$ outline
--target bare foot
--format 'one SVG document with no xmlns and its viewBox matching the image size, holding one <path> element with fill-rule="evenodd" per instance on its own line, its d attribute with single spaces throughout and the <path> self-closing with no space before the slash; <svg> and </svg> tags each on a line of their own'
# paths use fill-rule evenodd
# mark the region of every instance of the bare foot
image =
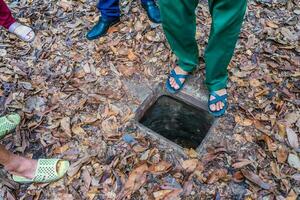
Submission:
<svg viewBox="0 0 300 200">
<path fill-rule="evenodd" d="M 27 158 L 15 155 L 14 155 L 12 159 L 10 161 L 5 167 L 6 170 L 12 174 L 23 177 L 29 179 L 33 179 L 35 176 L 35 174 L 37 166 L 37 161 L 32 159 Z"/>
<path fill-rule="evenodd" d="M 177 90 L 179 89 L 179 85 L 178 85 L 173 77 L 172 77 L 168 80 L 170 81 L 170 85 L 175 89 Z M 189 73 L 183 70 L 178 66 L 174 69 L 176 73 L 176 74 L 181 75 L 186 75 Z M 180 78 L 179 80 L 183 83 L 185 80 L 184 78 Z"/>
<path fill-rule="evenodd" d="M 223 102 L 219 101 L 221 102 L 218 102 L 215 104 L 210 105 L 210 110 L 213 111 L 218 111 L 222 110 L 224 106 L 225 106 Z M 220 96 L 227 94 L 226 89 L 220 89 L 222 90 L 214 91 Z M 216 98 L 212 95 L 210 95 L 210 100 L 212 100 Z"/>
</svg>

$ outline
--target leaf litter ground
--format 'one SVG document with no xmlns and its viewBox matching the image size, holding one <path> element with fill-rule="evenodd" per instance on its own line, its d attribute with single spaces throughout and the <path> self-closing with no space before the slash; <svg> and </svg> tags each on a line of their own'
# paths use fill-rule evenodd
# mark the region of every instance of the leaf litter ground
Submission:
<svg viewBox="0 0 300 200">
<path fill-rule="evenodd" d="M 62 0 L 56 1 L 24 1 L 10 2 L 10 6 L 20 21 L 29 24 L 37 31 L 37 38 L 33 44 L 25 44 L 2 30 L 0 44 L 1 113 L 20 112 L 23 120 L 15 132 L 1 141 L 11 151 L 35 158 L 42 157 L 56 157 L 70 160 L 72 164 L 67 176 L 55 183 L 45 184 L 19 185 L 11 181 L 11 177 L 0 168 L 0 195 L 6 199 L 182 199 L 296 199 L 300 191 L 300 164 L 299 155 L 300 113 L 299 106 L 300 78 L 300 50 L 299 46 L 300 32 L 300 9 L 298 0 L 265 0 L 249 1 L 246 18 L 235 55 L 229 67 L 230 79 L 229 85 L 230 105 L 226 118 L 222 118 L 215 137 L 205 145 L 207 153 L 200 156 L 193 150 L 186 150 L 188 159 L 146 137 L 129 121 L 134 117 L 133 108 L 142 103 L 129 90 L 141 84 L 149 87 L 164 80 L 176 58 L 170 52 L 164 36 L 161 27 L 150 23 L 138 3 L 131 1 L 122 1 L 122 22 L 116 27 L 110 29 L 108 36 L 91 42 L 85 39 L 86 32 L 99 19 L 94 0 L 73 1 Z M 196 36 L 201 52 L 200 58 L 202 62 L 195 74 L 198 78 L 194 84 L 201 85 L 204 75 L 203 53 L 209 31 L 210 19 L 206 3 L 201 0 L 197 13 L 197 32 Z"/>
</svg>

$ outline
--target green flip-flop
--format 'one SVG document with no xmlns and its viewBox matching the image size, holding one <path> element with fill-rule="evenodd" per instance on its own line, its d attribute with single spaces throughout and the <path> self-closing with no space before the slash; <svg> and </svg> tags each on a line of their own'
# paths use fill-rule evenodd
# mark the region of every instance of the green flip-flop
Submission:
<svg viewBox="0 0 300 200">
<path fill-rule="evenodd" d="M 0 139 L 7 135 L 10 131 L 14 130 L 19 123 L 20 123 L 21 119 L 21 117 L 17 114 L 11 114 L 9 115 L 5 115 L 7 116 L 0 117 Z"/>
<path fill-rule="evenodd" d="M 28 179 L 20 176 L 14 175 L 13 174 L 13 179 L 15 182 L 22 183 L 47 183 L 54 182 L 62 178 L 66 173 L 69 168 L 70 165 L 68 161 L 56 159 L 38 159 L 37 170 L 36 168 L 35 177 L 32 179 Z"/>
</svg>

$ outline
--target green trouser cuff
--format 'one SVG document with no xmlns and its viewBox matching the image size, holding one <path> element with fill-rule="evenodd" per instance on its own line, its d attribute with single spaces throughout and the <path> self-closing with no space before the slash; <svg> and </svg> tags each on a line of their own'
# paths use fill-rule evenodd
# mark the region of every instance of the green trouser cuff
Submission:
<svg viewBox="0 0 300 200">
<path fill-rule="evenodd" d="M 180 68 L 185 71 L 190 73 L 194 71 L 196 69 L 197 65 L 190 65 L 185 63 L 179 62 L 177 63 Z"/>
<path fill-rule="evenodd" d="M 225 80 L 217 80 L 219 81 L 213 84 L 210 84 L 206 82 L 206 86 L 209 91 L 209 92 L 216 91 L 223 89 L 225 89 L 227 86 L 227 81 L 228 83 L 227 78 L 227 77 L 223 79 Z"/>
</svg>

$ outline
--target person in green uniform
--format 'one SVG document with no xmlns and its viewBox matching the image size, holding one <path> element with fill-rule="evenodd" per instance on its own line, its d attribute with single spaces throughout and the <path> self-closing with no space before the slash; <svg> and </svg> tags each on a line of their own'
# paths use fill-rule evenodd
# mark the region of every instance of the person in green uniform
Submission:
<svg viewBox="0 0 300 200">
<path fill-rule="evenodd" d="M 206 85 L 210 93 L 208 103 L 209 111 L 215 116 L 221 116 L 225 113 L 227 106 L 227 95 L 226 88 L 228 77 L 227 67 L 232 57 L 237 40 L 239 36 L 247 5 L 247 0 L 208 0 L 209 9 L 212 19 L 211 30 L 207 46 L 205 52 L 206 74 Z M 178 92 L 183 86 L 186 79 L 191 72 L 195 70 L 199 62 L 198 55 L 198 49 L 195 37 L 196 29 L 196 19 L 195 10 L 198 4 L 198 0 L 159 0 L 162 24 L 164 32 L 172 50 L 178 58 L 178 65 L 172 70 L 166 83 L 166 87 L 169 92 L 174 93 Z"/>
</svg>

